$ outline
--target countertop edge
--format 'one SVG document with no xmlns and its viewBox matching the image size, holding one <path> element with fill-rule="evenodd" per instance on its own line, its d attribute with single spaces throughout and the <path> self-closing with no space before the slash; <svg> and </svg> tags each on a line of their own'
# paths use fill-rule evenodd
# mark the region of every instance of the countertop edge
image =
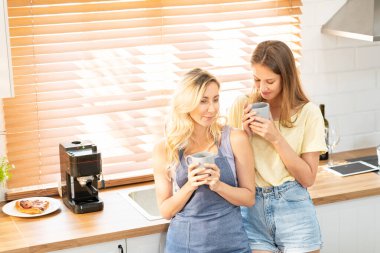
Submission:
<svg viewBox="0 0 380 253">
<path fill-rule="evenodd" d="M 330 204 L 343 201 L 361 198 L 373 196 L 380 195 L 380 188 L 376 189 L 370 189 L 359 191 L 341 194 L 338 194 L 330 196 L 322 197 L 318 197 L 312 198 L 312 200 L 315 206 L 327 204 Z"/>
</svg>

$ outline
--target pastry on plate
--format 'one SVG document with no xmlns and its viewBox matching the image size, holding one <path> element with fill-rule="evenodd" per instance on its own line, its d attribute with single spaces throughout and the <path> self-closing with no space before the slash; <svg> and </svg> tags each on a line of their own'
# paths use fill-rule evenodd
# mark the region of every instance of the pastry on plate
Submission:
<svg viewBox="0 0 380 253">
<path fill-rule="evenodd" d="M 49 206 L 49 201 L 45 200 L 35 199 L 31 200 L 26 199 L 17 201 L 16 200 L 15 207 L 19 212 L 30 214 L 40 214 L 47 210 L 47 209 Z"/>
</svg>

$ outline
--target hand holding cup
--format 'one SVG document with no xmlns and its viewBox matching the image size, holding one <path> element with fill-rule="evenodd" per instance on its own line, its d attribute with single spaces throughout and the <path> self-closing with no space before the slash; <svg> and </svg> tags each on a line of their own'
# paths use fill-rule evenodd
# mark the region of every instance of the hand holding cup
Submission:
<svg viewBox="0 0 380 253">
<path fill-rule="evenodd" d="M 269 103 L 263 102 L 256 102 L 258 103 L 253 103 L 251 107 L 251 110 L 256 112 L 256 116 L 258 116 L 266 119 L 270 119 L 270 110 Z"/>
<path fill-rule="evenodd" d="M 254 134 L 253 123 L 262 123 L 262 122 L 258 120 L 256 116 L 270 120 L 268 119 L 272 118 L 270 116 L 270 110 L 269 103 L 263 102 L 255 102 L 257 103 L 250 104 L 246 104 L 245 108 L 244 109 L 244 113 L 242 119 L 243 128 L 249 137 L 253 135 Z"/>
<path fill-rule="evenodd" d="M 189 168 L 189 177 L 192 176 L 195 178 L 191 178 L 199 183 L 204 184 L 207 182 L 207 178 L 210 176 L 210 172 L 209 174 L 210 169 L 204 165 L 213 165 L 215 164 L 215 160 L 216 154 L 209 152 L 199 152 L 194 154 L 193 154 L 186 157 L 186 163 L 188 164 Z M 191 166 L 192 170 L 190 172 L 190 168 Z"/>
<path fill-rule="evenodd" d="M 214 164 L 215 162 L 215 160 L 216 154 L 210 152 L 204 151 L 205 152 L 200 152 L 190 155 L 186 157 L 186 161 L 188 165 L 194 163 L 198 163 L 200 167 L 204 167 L 204 165 L 205 163 L 210 164 Z"/>
</svg>

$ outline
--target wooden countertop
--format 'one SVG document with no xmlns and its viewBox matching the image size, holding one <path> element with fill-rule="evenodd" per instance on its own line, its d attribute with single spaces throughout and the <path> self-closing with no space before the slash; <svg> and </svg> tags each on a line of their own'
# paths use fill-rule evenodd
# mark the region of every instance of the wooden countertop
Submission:
<svg viewBox="0 0 380 253">
<path fill-rule="evenodd" d="M 103 190 L 100 195 L 104 202 L 104 211 L 85 214 L 74 214 L 61 203 L 60 210 L 47 215 L 34 218 L 24 218 L 12 217 L 0 212 L 0 253 L 10 253 L 47 252 L 66 248 L 77 247 L 86 245 L 162 232 L 167 230 L 168 220 L 149 221 L 136 210 L 125 200 L 120 196 L 119 191 L 127 187 Z M 380 194 L 380 176 L 375 173 L 368 173 L 346 177 L 340 177 L 322 169 L 325 162 L 321 162 L 316 182 L 309 190 L 314 203 L 318 205 L 351 199 L 365 197 Z M 333 160 L 341 160 L 377 154 L 374 148 L 338 153 Z"/>
<path fill-rule="evenodd" d="M 104 203 L 104 211 L 82 214 L 73 214 L 63 203 L 61 199 L 61 209 L 48 215 L 32 218 L 26 218 L 12 217 L 0 212 L 0 253 L 13 253 L 46 252 L 104 242 L 134 237 L 166 231 L 168 226 L 168 221 L 163 219 L 154 221 L 149 221 L 134 208 L 120 195 L 118 190 L 126 189 L 126 187 L 121 188 L 112 188 L 101 192 L 100 196 Z"/>
<path fill-rule="evenodd" d="M 316 181 L 312 187 L 308 188 L 311 197 L 315 205 L 325 204 L 352 199 L 366 197 L 376 195 L 380 195 L 380 175 L 374 172 L 366 173 L 358 175 L 343 177 L 332 174 L 334 173 L 329 172 L 324 169 L 327 161 L 321 161 L 320 164 L 317 176 Z M 334 162 L 343 162 L 347 159 L 376 155 L 376 148 L 365 149 L 343 152 L 334 155 Z"/>
</svg>

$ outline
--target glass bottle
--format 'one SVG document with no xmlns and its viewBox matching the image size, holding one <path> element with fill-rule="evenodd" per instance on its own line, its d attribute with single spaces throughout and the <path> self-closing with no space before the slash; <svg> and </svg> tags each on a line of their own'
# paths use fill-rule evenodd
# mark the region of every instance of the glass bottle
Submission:
<svg viewBox="0 0 380 253">
<path fill-rule="evenodd" d="M 329 122 L 328 121 L 325 116 L 325 106 L 324 104 L 320 104 L 319 106 L 324 120 L 325 134 L 326 135 L 328 135 Z M 327 150 L 326 153 L 320 155 L 320 160 L 328 160 L 329 154 Z M 328 137 L 327 139 L 325 135 L 325 141 L 326 140 L 328 140 Z M 326 144 L 327 146 L 327 143 Z"/>
</svg>

